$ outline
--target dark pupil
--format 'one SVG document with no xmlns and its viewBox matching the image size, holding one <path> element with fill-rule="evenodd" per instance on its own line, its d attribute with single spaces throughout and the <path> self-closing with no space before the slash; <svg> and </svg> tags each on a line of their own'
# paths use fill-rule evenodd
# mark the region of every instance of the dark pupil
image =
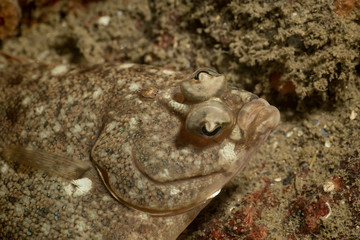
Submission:
<svg viewBox="0 0 360 240">
<path fill-rule="evenodd" d="M 205 127 L 204 125 L 202 128 L 203 135 L 204 134 L 207 136 L 213 136 L 217 134 L 221 129 L 222 127 L 220 126 L 215 129 L 211 132 L 208 132 Z"/>
<path fill-rule="evenodd" d="M 201 73 L 205 73 L 210 75 L 209 72 L 205 71 L 200 71 L 195 75 L 194 79 L 197 80 L 199 80 L 199 74 Z"/>
</svg>

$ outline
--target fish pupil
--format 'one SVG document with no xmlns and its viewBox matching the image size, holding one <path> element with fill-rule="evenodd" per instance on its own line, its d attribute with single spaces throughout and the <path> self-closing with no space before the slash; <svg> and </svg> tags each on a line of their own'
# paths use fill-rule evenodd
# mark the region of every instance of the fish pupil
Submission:
<svg viewBox="0 0 360 240">
<path fill-rule="evenodd" d="M 205 73 L 209 75 L 210 75 L 208 71 L 206 71 L 202 70 L 204 71 L 199 71 L 194 77 L 195 80 L 199 80 L 199 77 L 200 73 Z"/>
<path fill-rule="evenodd" d="M 213 136 L 217 134 L 221 129 L 222 127 L 220 126 L 213 130 L 214 131 L 208 132 L 205 127 L 204 125 L 202 128 L 202 133 L 206 135 L 207 136 Z"/>
</svg>

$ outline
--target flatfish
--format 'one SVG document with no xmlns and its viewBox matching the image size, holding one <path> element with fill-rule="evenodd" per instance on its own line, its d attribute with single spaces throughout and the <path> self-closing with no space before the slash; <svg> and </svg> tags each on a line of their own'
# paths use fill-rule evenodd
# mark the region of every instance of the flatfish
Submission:
<svg viewBox="0 0 360 240">
<path fill-rule="evenodd" d="M 209 68 L 202 68 L 190 74 L 150 66 L 130 64 L 106 64 L 87 66 L 30 64 L 3 66 L 0 72 L 0 239 L 175 239 L 207 204 L 218 194 L 223 186 L 244 168 L 250 157 L 279 123 L 279 111 L 264 100 L 249 92 L 228 86 L 225 76 Z"/>
</svg>

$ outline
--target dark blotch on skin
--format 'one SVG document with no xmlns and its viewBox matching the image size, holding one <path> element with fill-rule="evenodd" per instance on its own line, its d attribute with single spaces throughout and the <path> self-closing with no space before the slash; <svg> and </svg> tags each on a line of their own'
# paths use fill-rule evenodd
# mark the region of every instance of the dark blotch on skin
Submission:
<svg viewBox="0 0 360 240">
<path fill-rule="evenodd" d="M 14 73 L 12 76 L 7 79 L 8 80 L 8 84 L 11 86 L 19 85 L 23 80 L 23 76 L 20 74 Z"/>
</svg>

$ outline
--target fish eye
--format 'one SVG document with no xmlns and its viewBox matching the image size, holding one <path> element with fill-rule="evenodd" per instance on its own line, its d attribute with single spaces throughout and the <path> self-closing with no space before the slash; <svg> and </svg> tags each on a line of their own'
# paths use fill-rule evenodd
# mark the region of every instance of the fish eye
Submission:
<svg viewBox="0 0 360 240">
<path fill-rule="evenodd" d="M 220 74 L 216 72 L 216 71 L 209 68 L 200 68 L 202 69 L 198 69 L 193 75 L 193 79 L 198 80 L 200 80 L 199 75 L 202 73 L 204 73 L 211 76 L 219 76 Z"/>
<path fill-rule="evenodd" d="M 204 138 L 210 138 L 217 137 L 221 135 L 231 129 L 234 123 L 234 117 L 231 109 L 221 102 L 214 100 L 210 100 L 199 104 L 192 109 L 187 116 L 185 124 L 186 130 L 190 133 Z"/>
<path fill-rule="evenodd" d="M 224 75 L 219 74 L 214 70 L 206 68 L 201 68 L 194 72 L 190 77 L 180 84 L 180 89 L 183 96 L 186 101 L 193 102 L 197 102 L 209 100 L 212 97 L 218 97 L 226 91 L 227 87 L 227 81 Z"/>
</svg>

